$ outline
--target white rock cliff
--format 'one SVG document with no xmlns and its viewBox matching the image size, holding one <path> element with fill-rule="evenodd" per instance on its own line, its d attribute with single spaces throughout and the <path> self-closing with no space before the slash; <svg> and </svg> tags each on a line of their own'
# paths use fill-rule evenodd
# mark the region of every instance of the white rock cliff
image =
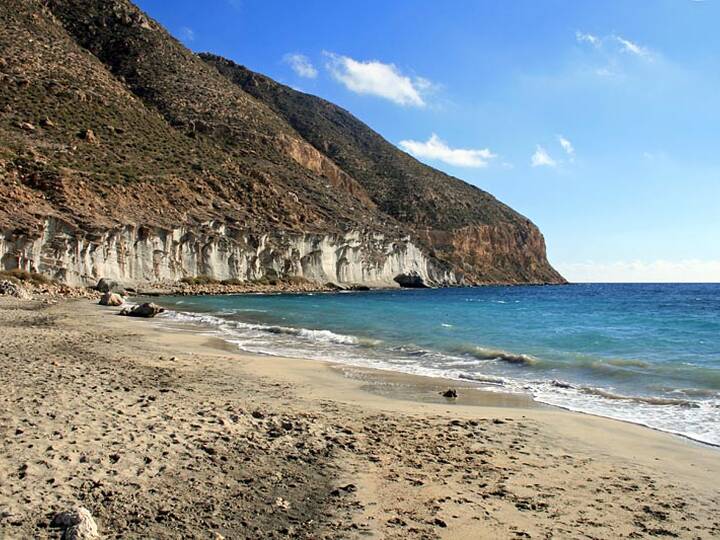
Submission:
<svg viewBox="0 0 720 540">
<path fill-rule="evenodd" d="M 136 226 L 126 226 L 97 233 L 78 231 L 50 218 L 38 237 L 19 236 L 8 232 L 0 235 L 0 268 L 5 269 L 20 268 L 39 272 L 71 285 L 94 285 L 100 277 L 116 279 L 129 286 L 168 281 L 176 281 L 188 276 L 207 276 L 219 280 L 229 279 L 250 280 L 266 277 L 299 276 L 321 284 L 330 282 L 342 285 L 363 285 L 373 287 L 399 286 L 395 278 L 402 275 L 419 277 L 425 285 L 457 285 L 459 278 L 441 263 L 430 257 L 409 239 L 391 240 L 381 235 L 354 231 L 343 234 L 280 233 L 256 235 L 212 223 L 193 229 L 180 228 L 169 230 Z"/>
</svg>

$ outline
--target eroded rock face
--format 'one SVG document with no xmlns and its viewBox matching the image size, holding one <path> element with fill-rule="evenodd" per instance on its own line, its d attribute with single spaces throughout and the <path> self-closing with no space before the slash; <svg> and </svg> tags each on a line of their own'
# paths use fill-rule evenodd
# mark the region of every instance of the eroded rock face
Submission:
<svg viewBox="0 0 720 540">
<path fill-rule="evenodd" d="M 447 260 L 460 270 L 469 284 L 488 283 L 565 283 L 564 278 L 547 262 L 545 242 L 541 233 L 530 221 L 522 223 L 503 223 L 496 225 L 474 225 L 449 231 L 433 230 L 424 231 L 423 236 L 424 241 L 433 248 L 440 257 Z"/>
<path fill-rule="evenodd" d="M 48 220 L 41 235 L 35 239 L 23 236 L 0 237 L 0 259 L 11 268 L 20 267 L 43 273 L 68 284 L 84 286 L 95 284 L 99 276 L 106 276 L 97 286 L 107 291 L 115 291 L 119 281 L 129 286 L 161 281 L 177 281 L 186 276 L 208 276 L 218 280 L 231 279 L 245 280 L 297 276 L 319 284 L 330 282 L 348 286 L 397 287 L 395 277 L 399 275 L 417 275 L 425 285 L 457 285 L 461 281 L 446 265 L 430 257 L 409 239 L 391 240 L 382 235 L 356 231 L 343 234 L 312 234 L 282 233 L 255 235 L 213 224 L 193 229 L 183 228 L 168 230 L 157 228 L 123 227 L 92 235 L 83 235 L 55 220 Z"/>
<path fill-rule="evenodd" d="M 372 208 L 376 206 L 364 188 L 349 175 L 342 170 L 328 158 L 306 142 L 283 135 L 279 140 L 279 144 L 287 154 L 300 165 L 316 173 L 321 174 L 330 181 L 333 186 L 341 190 L 347 191 L 364 204 Z"/>
</svg>

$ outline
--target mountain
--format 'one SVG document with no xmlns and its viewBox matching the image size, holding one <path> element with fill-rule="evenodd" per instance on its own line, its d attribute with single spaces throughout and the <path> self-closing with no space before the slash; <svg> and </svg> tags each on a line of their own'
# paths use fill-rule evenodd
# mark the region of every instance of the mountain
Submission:
<svg viewBox="0 0 720 540">
<path fill-rule="evenodd" d="M 393 146 L 349 113 L 321 99 L 294 91 L 218 56 L 193 54 L 138 8 L 124 0 L 3 0 L 0 14 L 0 269 L 27 268 L 72 284 L 90 284 L 103 275 L 131 283 L 174 280 L 199 274 L 224 279 L 301 276 L 314 281 L 372 285 L 451 285 L 486 282 L 555 283 L 564 282 L 546 261 L 544 241 L 535 225 L 483 191 L 422 164 Z"/>
<path fill-rule="evenodd" d="M 535 225 L 485 191 L 423 164 L 387 141 L 347 111 L 323 99 L 300 92 L 218 56 L 201 53 L 203 59 L 244 90 L 269 106 L 319 151 L 326 155 L 363 186 L 381 210 L 414 230 L 424 243 L 442 258 L 451 261 L 465 273 L 466 277 L 476 282 L 500 281 L 527 282 L 539 281 L 556 282 L 562 279 L 546 260 L 544 239 Z"/>
</svg>

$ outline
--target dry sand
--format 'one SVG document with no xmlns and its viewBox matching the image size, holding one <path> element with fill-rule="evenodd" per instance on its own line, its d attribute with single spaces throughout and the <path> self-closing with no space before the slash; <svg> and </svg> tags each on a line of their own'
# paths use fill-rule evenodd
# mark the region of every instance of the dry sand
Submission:
<svg viewBox="0 0 720 540">
<path fill-rule="evenodd" d="M 461 397 L 452 403 L 439 396 L 447 382 L 299 360 L 237 355 L 224 343 L 192 332 L 169 330 L 159 322 L 116 317 L 117 308 L 100 308 L 83 299 L 56 304 L 0 298 L 0 538 L 59 538 L 61 533 L 48 527 L 56 513 L 79 503 L 90 509 L 104 538 L 577 538 L 720 538 L 720 451 L 634 425 L 537 406 L 525 398 L 492 394 L 457 385 Z"/>
</svg>

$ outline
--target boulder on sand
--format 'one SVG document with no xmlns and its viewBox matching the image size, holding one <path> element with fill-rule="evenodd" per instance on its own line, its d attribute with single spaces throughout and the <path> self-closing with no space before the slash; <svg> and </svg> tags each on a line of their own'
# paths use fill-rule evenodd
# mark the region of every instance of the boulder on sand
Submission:
<svg viewBox="0 0 720 540">
<path fill-rule="evenodd" d="M 91 514 L 86 508 L 79 506 L 69 511 L 63 512 L 56 515 L 51 524 L 51 527 L 60 528 L 64 529 L 62 540 L 90 540 L 99 538 L 98 527 Z"/>
<path fill-rule="evenodd" d="M 151 318 L 156 316 L 156 315 L 165 311 L 165 309 L 153 303 L 143 303 L 145 304 L 136 305 L 129 309 L 123 309 L 120 313 L 121 315 L 137 317 Z"/>
<path fill-rule="evenodd" d="M 121 284 L 116 281 L 106 278 L 101 278 L 98 282 L 95 288 L 99 291 L 104 293 L 111 292 L 120 294 L 124 294 L 125 291 Z"/>
<path fill-rule="evenodd" d="M 20 285 L 8 280 L 2 280 L 0 283 L 0 295 L 4 295 L 22 299 L 29 299 L 30 295 L 25 288 Z"/>
<path fill-rule="evenodd" d="M 99 302 L 100 305 L 109 306 L 118 306 L 123 305 L 124 301 L 123 297 L 119 294 L 111 292 L 104 293 Z"/>
</svg>

